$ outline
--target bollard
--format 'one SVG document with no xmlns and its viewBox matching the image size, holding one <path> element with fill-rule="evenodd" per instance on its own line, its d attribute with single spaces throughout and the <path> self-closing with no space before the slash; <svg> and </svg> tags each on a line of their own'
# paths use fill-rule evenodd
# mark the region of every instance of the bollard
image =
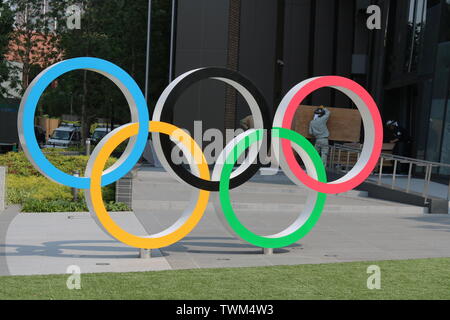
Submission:
<svg viewBox="0 0 450 320">
<path fill-rule="evenodd" d="M 269 256 L 274 254 L 274 250 L 271 248 L 262 248 L 262 251 L 263 255 L 267 255 Z"/>
<path fill-rule="evenodd" d="M 79 190 L 76 188 L 72 188 L 73 201 L 76 202 L 78 202 L 78 196 Z M 79 177 L 80 174 L 79 171 L 75 171 L 73 175 L 75 177 Z"/>
<path fill-rule="evenodd" d="M 88 137 L 88 139 L 86 139 L 86 155 L 89 156 L 90 156 L 91 152 L 91 141 Z"/>
</svg>

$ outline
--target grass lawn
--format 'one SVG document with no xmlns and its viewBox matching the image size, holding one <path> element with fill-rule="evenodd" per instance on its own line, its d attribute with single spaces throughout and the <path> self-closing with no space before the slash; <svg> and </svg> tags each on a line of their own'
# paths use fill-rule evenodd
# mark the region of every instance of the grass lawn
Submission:
<svg viewBox="0 0 450 320">
<path fill-rule="evenodd" d="M 67 275 L 45 276 L 0 277 L 0 299 L 209 299 L 362 299 L 450 299 L 450 258 L 437 259 L 331 264 L 230 269 L 204 269 L 138 273 L 104 274 L 86 274 L 81 277 L 82 290 L 68 290 L 66 286 Z M 369 276 L 366 272 L 369 265 L 377 265 L 381 268 L 382 290 L 367 290 L 367 280 Z"/>
</svg>

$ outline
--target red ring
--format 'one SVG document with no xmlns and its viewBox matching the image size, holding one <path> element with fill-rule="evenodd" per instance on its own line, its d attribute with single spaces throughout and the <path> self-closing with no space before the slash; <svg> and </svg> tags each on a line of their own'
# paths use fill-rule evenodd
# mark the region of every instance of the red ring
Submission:
<svg viewBox="0 0 450 320">
<path fill-rule="evenodd" d="M 375 102 L 369 93 L 361 86 L 357 83 L 349 79 L 336 76 L 326 76 L 311 80 L 296 93 L 290 102 L 283 119 L 283 128 L 290 129 L 297 109 L 307 96 L 320 88 L 329 87 L 341 87 L 352 91 L 360 97 L 367 107 L 371 115 L 374 126 L 374 136 L 373 151 L 368 161 L 362 170 L 354 177 L 347 181 L 339 183 L 322 183 L 310 177 L 300 166 L 295 158 L 293 150 L 290 141 L 282 140 L 282 148 L 287 162 L 295 176 L 305 185 L 309 188 L 321 193 L 332 194 L 337 194 L 346 192 L 355 188 L 364 182 L 370 175 L 376 166 L 378 162 L 382 149 L 383 141 L 383 126 L 381 116 Z"/>
</svg>

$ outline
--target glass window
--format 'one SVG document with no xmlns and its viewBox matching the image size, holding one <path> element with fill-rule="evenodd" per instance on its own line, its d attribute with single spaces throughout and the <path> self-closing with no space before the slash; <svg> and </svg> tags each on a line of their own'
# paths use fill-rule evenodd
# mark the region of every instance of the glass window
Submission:
<svg viewBox="0 0 450 320">
<path fill-rule="evenodd" d="M 450 70 L 450 42 L 438 44 L 438 51 L 435 77 L 433 83 L 433 92 L 430 116 L 430 125 L 429 130 L 427 152 L 426 156 L 427 160 L 439 162 L 442 158 L 441 153 L 442 141 L 444 125 L 444 119 L 446 112 L 449 86 Z"/>
<path fill-rule="evenodd" d="M 408 73 L 417 71 L 417 68 L 419 61 L 424 34 L 425 26 L 426 22 L 427 6 L 427 0 L 410 0 L 409 11 L 407 25 L 408 30 L 406 34 L 407 36 L 406 57 L 405 71 Z"/>
<path fill-rule="evenodd" d="M 444 127 L 444 135 L 442 147 L 442 151 L 441 162 L 444 163 L 450 164 L 450 89 L 448 93 L 449 97 L 447 101 L 447 106 L 446 119 Z M 440 174 L 450 175 L 450 168 L 444 168 L 446 169 L 441 169 Z"/>
<path fill-rule="evenodd" d="M 450 0 L 446 0 L 446 7 L 445 4 L 443 10 L 442 14 L 441 33 L 440 40 L 441 42 L 445 42 L 450 41 Z"/>
<path fill-rule="evenodd" d="M 70 140 L 70 138 L 71 132 L 67 131 L 56 130 L 53 132 L 52 139 L 59 140 Z"/>
<path fill-rule="evenodd" d="M 92 139 L 96 140 L 100 140 L 101 139 L 106 135 L 106 131 L 95 131 L 92 136 Z"/>
</svg>

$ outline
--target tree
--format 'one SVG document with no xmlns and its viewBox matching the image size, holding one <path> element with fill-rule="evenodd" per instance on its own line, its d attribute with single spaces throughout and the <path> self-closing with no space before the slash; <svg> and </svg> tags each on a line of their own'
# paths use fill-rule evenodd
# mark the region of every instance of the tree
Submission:
<svg viewBox="0 0 450 320">
<path fill-rule="evenodd" d="M 13 23 L 14 21 L 12 12 L 10 9 L 8 4 L 4 1 L 0 0 L 0 92 L 1 96 L 6 97 L 7 95 L 8 89 L 2 85 L 8 81 L 10 76 L 10 66 L 6 58 L 6 54 L 8 53 L 9 43 L 11 39 L 11 34 L 13 30 Z"/>
<path fill-rule="evenodd" d="M 144 92 L 145 76 L 148 0 L 136 0 L 132 1 L 116 0 L 101 1 L 87 0 L 80 1 L 72 0 L 59 0 L 54 3 L 51 14 L 52 18 L 57 21 L 58 50 L 63 54 L 64 59 L 68 59 L 82 56 L 97 57 L 113 62 L 129 73 L 135 80 Z M 58 80 L 58 87 L 55 91 L 64 92 L 62 95 L 55 92 L 46 94 L 43 100 L 44 110 L 51 110 L 56 101 L 70 101 L 70 105 L 76 105 L 81 117 L 83 140 L 87 137 L 92 123 L 100 117 L 109 118 L 114 123 L 126 123 L 130 119 L 127 102 L 118 88 L 109 80 L 95 73 L 83 71 L 66 74 Z M 170 2 L 162 0 L 153 0 L 154 30 L 152 34 L 153 40 L 152 63 L 152 83 L 150 91 L 155 101 L 167 83 L 167 70 L 169 51 Z M 79 5 L 82 13 L 80 29 L 72 29 L 68 27 L 66 9 L 73 5 Z M 165 41 L 159 41 L 163 36 Z"/>
<path fill-rule="evenodd" d="M 43 0 L 6 0 L 10 7 L 15 18 L 14 29 L 12 33 L 10 44 L 10 55 L 13 60 L 19 64 L 14 66 L 14 70 L 11 70 L 11 89 L 15 89 L 19 94 L 23 93 L 33 79 L 41 70 L 57 61 L 59 54 L 55 48 L 56 39 L 50 31 L 52 24 L 48 17 L 47 9 L 43 4 Z"/>
<path fill-rule="evenodd" d="M 125 55 L 120 50 L 113 36 L 113 29 L 121 29 L 123 24 L 118 28 L 115 19 L 124 5 L 124 1 L 98 1 L 86 0 L 82 1 L 62 0 L 54 3 L 51 15 L 57 22 L 57 34 L 59 51 L 63 53 L 64 59 L 79 57 L 97 57 L 111 61 L 123 67 Z M 94 73 L 86 71 L 75 71 L 59 79 L 57 91 L 65 93 L 66 99 L 69 95 L 71 105 L 75 104 L 80 106 L 79 111 L 81 119 L 83 141 L 88 137 L 91 124 L 101 117 L 108 118 L 112 117 L 112 104 L 126 105 L 125 99 L 120 96 L 120 91 L 107 79 Z M 80 29 L 73 29 L 67 22 L 68 17 L 66 10 L 72 6 L 77 6 L 82 12 Z M 51 109 L 50 105 L 58 94 L 49 92 L 43 99 L 46 110 Z"/>
</svg>

